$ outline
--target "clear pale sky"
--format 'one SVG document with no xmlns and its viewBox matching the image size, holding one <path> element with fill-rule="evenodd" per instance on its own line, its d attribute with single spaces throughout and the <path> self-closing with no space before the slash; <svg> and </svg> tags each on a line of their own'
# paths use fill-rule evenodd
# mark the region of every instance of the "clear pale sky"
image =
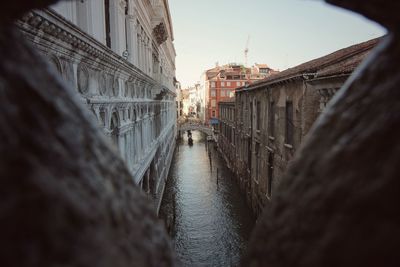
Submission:
<svg viewBox="0 0 400 267">
<path fill-rule="evenodd" d="M 244 63 L 244 51 L 248 37 L 250 36 L 249 46 L 248 65 L 256 63 L 265 63 L 274 69 L 283 70 L 354 44 L 384 35 L 386 31 L 378 25 L 367 20 L 360 16 L 329 5 L 322 1 L 308 0 L 169 0 L 174 30 L 175 46 L 177 54 L 176 63 L 176 76 L 184 88 L 191 85 L 200 80 L 200 76 L 204 70 L 214 67 L 217 61 L 220 65 L 234 62 L 239 63 Z"/>
</svg>

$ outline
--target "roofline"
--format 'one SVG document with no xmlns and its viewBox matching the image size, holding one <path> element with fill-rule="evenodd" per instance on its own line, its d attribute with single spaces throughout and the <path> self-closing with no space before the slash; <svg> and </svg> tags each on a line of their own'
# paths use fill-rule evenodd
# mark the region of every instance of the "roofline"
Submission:
<svg viewBox="0 0 400 267">
<path fill-rule="evenodd" d="M 264 81 L 262 80 L 258 83 L 251 85 L 251 84 L 244 87 L 240 87 L 236 89 L 236 92 L 242 92 L 255 90 L 264 87 L 275 84 L 281 83 L 288 80 L 297 79 L 302 77 L 306 80 L 309 80 L 309 78 L 305 78 L 303 77 L 311 74 L 309 73 L 304 72 L 300 72 L 287 77 L 283 77 L 276 80 L 268 81 Z M 316 67 L 315 71 L 312 75 L 315 77 L 319 69 L 322 69 L 332 64 L 342 61 L 369 50 L 373 49 L 378 44 L 372 44 L 372 43 L 351 53 L 345 55 L 341 57 Z M 340 51 L 345 50 L 360 44 L 371 42 L 375 40 L 379 41 L 383 37 L 378 37 L 380 38 L 375 38 L 365 42 L 357 44 L 344 48 L 340 49 L 321 57 L 305 62 L 293 67 L 294 68 L 298 67 L 304 64 L 306 64 L 315 60 L 322 59 Z M 331 75 L 320 77 L 323 78 L 327 78 L 331 76 L 337 76 L 337 74 Z M 270 76 L 270 78 L 274 76 Z M 287 69 L 288 70 L 291 68 Z"/>
<path fill-rule="evenodd" d="M 308 80 L 308 82 L 321 81 L 319 80 L 329 79 L 340 78 L 348 76 L 352 75 L 351 74 L 351 72 L 347 72 L 349 73 L 336 74 L 332 75 L 322 76 L 312 79 Z"/>
<path fill-rule="evenodd" d="M 291 80 L 301 79 L 304 80 L 309 80 L 310 78 L 305 77 L 308 75 L 316 76 L 315 75 L 317 74 L 314 73 L 310 74 L 305 73 L 303 74 L 298 74 L 291 76 L 287 77 L 283 77 L 280 79 L 262 83 L 257 84 L 253 86 L 249 85 L 244 87 L 240 87 L 236 89 L 236 92 L 242 92 L 251 91 L 262 88 L 268 86 L 278 84 Z"/>
</svg>

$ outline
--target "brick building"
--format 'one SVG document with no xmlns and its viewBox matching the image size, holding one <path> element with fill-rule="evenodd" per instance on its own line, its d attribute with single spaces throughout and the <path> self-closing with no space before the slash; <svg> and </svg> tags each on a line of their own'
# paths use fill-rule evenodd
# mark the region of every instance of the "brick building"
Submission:
<svg viewBox="0 0 400 267">
<path fill-rule="evenodd" d="M 375 46 L 378 42 L 378 38 L 370 41 L 352 46 L 273 75 L 249 86 L 238 88 L 236 92 L 234 110 L 234 125 L 226 115 L 226 110 L 231 110 L 234 105 L 226 103 L 220 104 L 220 112 L 223 112 L 222 123 L 222 130 L 219 137 L 219 146 L 225 157 L 234 168 L 242 189 L 247 194 L 247 200 L 257 216 L 266 203 L 271 200 L 274 191 L 291 160 L 315 121 L 324 109 L 329 101 L 345 82 L 354 70 Z"/>
<path fill-rule="evenodd" d="M 218 103 L 226 100 L 233 96 L 236 88 L 251 84 L 256 81 L 267 77 L 276 72 L 264 64 L 257 64 L 251 68 L 247 68 L 242 65 L 236 64 L 229 64 L 222 66 L 216 66 L 215 68 L 207 70 L 204 74 L 204 94 L 205 102 L 204 100 L 205 108 L 205 121 L 214 124 L 218 123 L 219 114 Z"/>
</svg>

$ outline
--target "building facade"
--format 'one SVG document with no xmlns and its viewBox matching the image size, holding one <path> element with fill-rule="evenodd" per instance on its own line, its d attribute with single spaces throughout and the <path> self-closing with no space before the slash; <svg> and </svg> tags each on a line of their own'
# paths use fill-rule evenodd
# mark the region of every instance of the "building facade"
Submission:
<svg viewBox="0 0 400 267">
<path fill-rule="evenodd" d="M 200 84 L 195 84 L 195 85 L 182 90 L 182 107 L 183 115 L 187 117 L 190 117 L 196 119 L 200 119 L 201 113 L 201 106 L 203 102 L 202 98 L 201 97 L 201 93 Z"/>
<path fill-rule="evenodd" d="M 242 65 L 236 64 L 230 64 L 222 66 L 217 66 L 204 72 L 203 79 L 204 89 L 205 121 L 211 124 L 218 124 L 219 114 L 218 106 L 219 102 L 227 100 L 233 96 L 236 88 L 251 84 L 255 81 L 263 79 L 276 72 L 266 65 L 257 64 L 251 68 L 247 68 Z"/>
<path fill-rule="evenodd" d="M 44 56 L 70 87 L 75 89 L 80 100 L 90 111 L 104 133 L 115 145 L 131 172 L 134 182 L 155 199 L 156 210 L 158 211 L 174 150 L 176 134 L 175 71 L 175 52 L 173 42 L 173 30 L 167 0 L 138 1 L 134 0 L 101 0 L 95 1 L 83 0 L 81 1 L 64 1 L 49 9 L 29 12 L 18 24 L 22 32 Z"/>
<path fill-rule="evenodd" d="M 241 87 L 236 90 L 235 105 L 220 102 L 220 112 L 222 112 L 222 126 L 219 138 L 219 145 L 221 150 L 237 175 L 242 191 L 246 194 L 248 202 L 256 215 L 260 214 L 263 207 L 270 201 L 279 182 L 296 151 L 306 137 L 314 122 L 323 111 L 328 103 L 349 77 L 354 70 L 375 46 L 378 41 L 377 39 L 343 49 L 324 57 L 303 64 L 271 76 L 262 81 L 254 83 L 247 87 Z M 231 114 L 234 107 L 234 115 Z"/>
<path fill-rule="evenodd" d="M 176 84 L 176 102 L 177 114 L 177 118 L 178 124 L 181 119 L 183 115 L 183 109 L 182 92 L 181 84 L 182 83 L 178 82 Z"/>
<path fill-rule="evenodd" d="M 219 125 L 218 146 L 219 148 L 225 158 L 226 162 L 231 163 L 235 163 L 236 149 L 236 145 L 235 141 L 236 137 L 236 119 L 235 98 L 233 97 L 227 100 L 219 102 L 218 108 L 220 117 L 219 120 Z"/>
</svg>

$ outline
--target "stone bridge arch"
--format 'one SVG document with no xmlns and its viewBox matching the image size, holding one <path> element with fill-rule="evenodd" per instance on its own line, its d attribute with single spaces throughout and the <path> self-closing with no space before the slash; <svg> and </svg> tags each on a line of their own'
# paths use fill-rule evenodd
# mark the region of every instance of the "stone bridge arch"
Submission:
<svg viewBox="0 0 400 267">
<path fill-rule="evenodd" d="M 207 135 L 211 136 L 213 133 L 213 132 L 212 128 L 202 124 L 198 123 L 186 123 L 179 125 L 178 130 L 182 132 L 188 131 L 189 130 L 193 131 L 196 130 L 202 132 Z"/>
</svg>

